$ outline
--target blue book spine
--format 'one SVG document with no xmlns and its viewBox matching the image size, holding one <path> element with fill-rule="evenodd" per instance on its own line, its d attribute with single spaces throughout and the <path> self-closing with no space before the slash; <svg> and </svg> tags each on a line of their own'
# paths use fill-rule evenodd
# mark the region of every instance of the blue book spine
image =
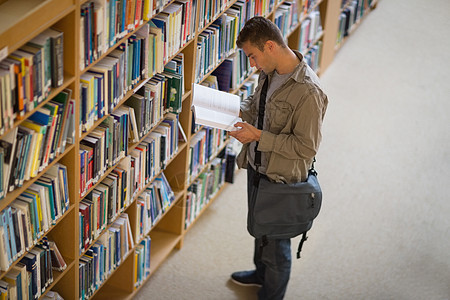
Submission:
<svg viewBox="0 0 450 300">
<path fill-rule="evenodd" d="M 0 225 L 3 227 L 4 231 L 4 236 L 5 246 L 7 254 L 8 263 L 9 265 L 12 263 L 13 259 L 12 259 L 10 243 L 9 244 L 10 237 L 8 227 L 8 222 L 7 211 L 5 210 L 1 212 L 0 220 L 1 224 Z"/>
<path fill-rule="evenodd" d="M 34 113 L 28 118 L 29 120 L 41 125 L 46 125 L 47 127 L 49 120 L 50 116 L 49 115 L 39 111 L 37 111 Z"/>
<path fill-rule="evenodd" d="M 109 31 L 110 35 L 109 40 L 110 47 L 111 47 L 115 44 L 116 30 L 116 0 L 111 0 L 110 3 L 110 15 L 109 22 L 110 20 L 109 29 L 110 27 Z"/>
<path fill-rule="evenodd" d="M 123 0 L 122 3 L 122 21 L 121 31 L 122 33 L 127 32 L 128 28 L 125 26 L 127 26 L 126 21 L 126 13 L 127 1 L 131 1 L 129 0 Z"/>
<path fill-rule="evenodd" d="M 98 78 L 94 78 L 94 84 L 92 88 L 94 89 L 94 105 L 93 116 L 97 117 L 98 119 L 99 109 L 99 102 L 100 96 L 99 94 L 100 90 L 98 89 L 98 85 L 100 80 Z"/>
</svg>

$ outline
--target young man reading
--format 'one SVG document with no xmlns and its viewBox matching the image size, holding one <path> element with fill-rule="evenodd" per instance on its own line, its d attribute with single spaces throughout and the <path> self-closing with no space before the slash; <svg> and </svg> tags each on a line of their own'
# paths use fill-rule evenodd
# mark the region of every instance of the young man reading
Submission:
<svg viewBox="0 0 450 300">
<path fill-rule="evenodd" d="M 251 65 L 260 71 L 258 85 L 254 94 L 241 103 L 241 116 L 244 121 L 234 124 L 240 129 L 228 133 L 244 144 L 237 159 L 238 167 L 247 169 L 247 177 L 249 212 L 248 223 L 251 213 L 251 208 L 261 184 L 255 175 L 264 176 L 273 182 L 284 183 L 292 183 L 306 180 L 321 140 L 321 127 L 328 102 L 327 97 L 321 89 L 318 78 L 304 60 L 300 53 L 287 47 L 277 26 L 263 17 L 254 17 L 247 22 L 238 37 L 237 44 L 248 57 Z M 258 295 L 258 299 L 283 299 L 285 294 L 291 271 L 291 252 L 290 239 L 267 239 L 255 238 L 254 258 L 255 270 L 235 272 L 231 277 L 234 282 L 244 285 L 261 285 Z M 258 120 L 259 110 L 264 111 L 263 120 Z"/>
</svg>

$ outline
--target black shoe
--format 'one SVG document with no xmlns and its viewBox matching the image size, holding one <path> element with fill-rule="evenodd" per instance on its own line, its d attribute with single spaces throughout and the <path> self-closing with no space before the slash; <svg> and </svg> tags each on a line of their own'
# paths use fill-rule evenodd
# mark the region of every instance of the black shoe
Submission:
<svg viewBox="0 0 450 300">
<path fill-rule="evenodd" d="M 231 276 L 232 281 L 239 285 L 246 286 L 256 286 L 260 287 L 262 286 L 262 282 L 257 278 L 255 269 L 251 271 L 241 271 L 232 273 Z"/>
</svg>

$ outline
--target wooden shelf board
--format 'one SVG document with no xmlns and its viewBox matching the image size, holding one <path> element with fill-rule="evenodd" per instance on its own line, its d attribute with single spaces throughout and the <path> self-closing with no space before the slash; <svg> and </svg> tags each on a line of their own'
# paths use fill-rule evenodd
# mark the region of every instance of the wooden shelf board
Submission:
<svg viewBox="0 0 450 300">
<path fill-rule="evenodd" d="M 186 234 L 193 226 L 201 216 L 216 198 L 221 194 L 223 190 L 228 184 L 229 183 L 224 182 L 221 187 L 219 187 L 218 191 L 214 194 L 206 205 L 201 209 L 199 213 L 189 226 L 186 228 L 184 234 Z"/>
<path fill-rule="evenodd" d="M 10 0 L 0 5 L 0 50 L 7 46 L 9 54 L 45 29 L 49 27 L 71 11 L 75 10 L 75 6 L 72 1 L 68 0 Z"/>
<path fill-rule="evenodd" d="M 150 233 L 151 241 L 151 256 L 150 263 L 151 261 L 150 272 L 150 276 L 159 268 L 173 250 L 178 243 L 179 243 L 182 236 L 171 233 L 155 230 Z"/>
<path fill-rule="evenodd" d="M 74 148 L 74 144 L 70 145 L 70 143 L 66 148 L 64 152 L 56 157 L 44 170 L 38 173 L 36 177 L 32 178 L 30 178 L 30 180 L 24 182 L 22 186 L 17 188 L 11 192 L 7 193 L 5 197 L 1 202 L 0 200 L 0 211 L 4 209 L 7 205 L 11 204 L 14 200 L 43 175 L 48 171 L 50 167 L 59 162 L 59 160 Z"/>
<path fill-rule="evenodd" d="M 74 205 L 71 205 L 67 211 L 57 220 L 56 221 L 54 225 L 53 225 L 45 232 L 43 234 L 40 238 L 37 239 L 36 244 L 35 244 L 30 248 L 34 248 L 39 242 L 44 237 L 48 236 L 49 233 L 65 218 L 74 207 Z M 14 265 L 15 265 L 26 255 L 24 254 L 28 253 L 27 251 L 15 260 L 11 264 L 7 271 L 0 271 L 0 279 L 4 277 L 4 275 L 10 271 Z M 69 259 L 69 261 L 73 261 L 71 260 Z"/>
<path fill-rule="evenodd" d="M 52 88 L 51 92 L 50 92 L 48 97 L 36 106 L 32 111 L 25 113 L 25 115 L 19 119 L 17 117 L 14 123 L 14 128 L 20 125 L 23 121 L 27 119 L 38 109 L 50 101 L 57 95 L 74 82 L 75 78 L 75 77 L 65 73 L 64 76 L 64 81 L 62 85 L 60 87 L 56 88 Z M 0 139 L 2 139 L 8 133 L 13 129 L 7 129 L 1 136 L 0 134 Z"/>
</svg>

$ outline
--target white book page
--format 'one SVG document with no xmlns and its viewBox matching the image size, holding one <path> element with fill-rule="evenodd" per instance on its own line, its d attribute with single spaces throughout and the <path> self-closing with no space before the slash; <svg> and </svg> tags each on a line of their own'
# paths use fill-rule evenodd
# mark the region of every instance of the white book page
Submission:
<svg viewBox="0 0 450 300">
<path fill-rule="evenodd" d="M 242 120 L 239 118 L 240 106 L 240 100 L 239 96 L 217 90 L 196 84 L 194 84 L 193 103 L 196 124 L 199 124 L 217 128 L 224 129 L 228 131 L 235 130 L 233 125 L 237 122 Z"/>
</svg>

